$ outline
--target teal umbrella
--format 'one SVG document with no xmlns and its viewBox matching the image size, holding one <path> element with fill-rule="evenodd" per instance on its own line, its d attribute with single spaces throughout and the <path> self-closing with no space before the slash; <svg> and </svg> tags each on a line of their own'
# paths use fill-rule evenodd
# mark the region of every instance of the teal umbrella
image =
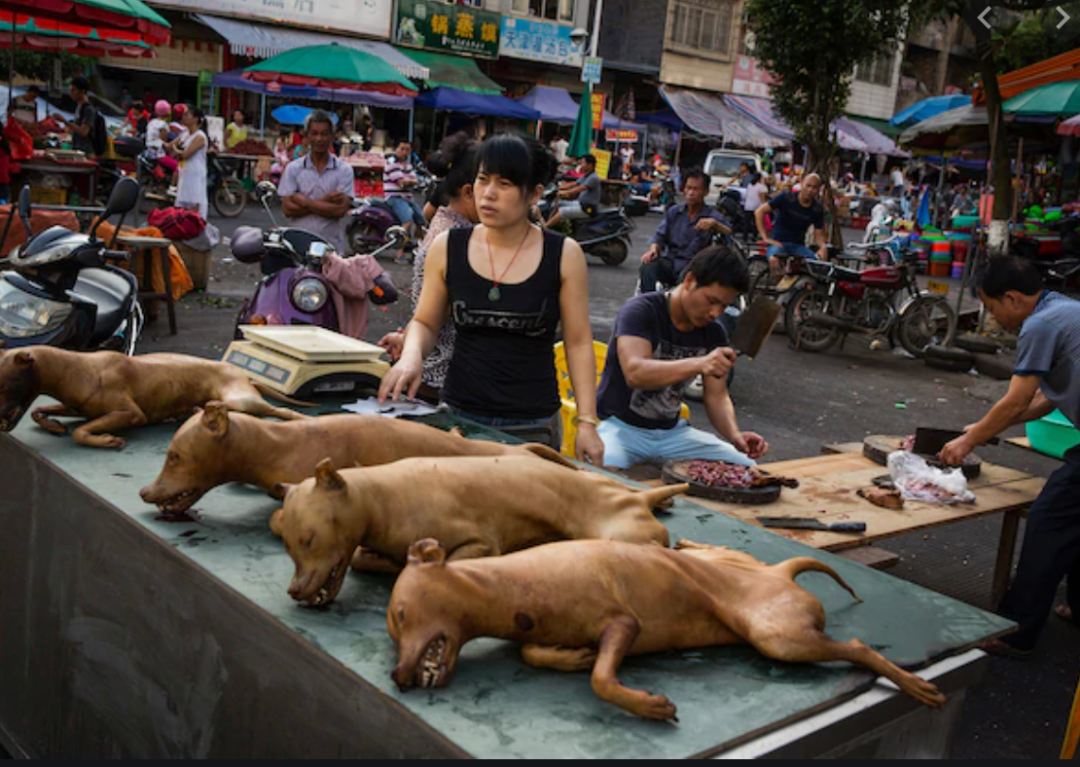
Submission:
<svg viewBox="0 0 1080 767">
<path fill-rule="evenodd" d="M 569 157 L 579 158 L 589 154 L 592 149 L 593 123 L 591 103 L 591 85 L 587 84 L 580 102 L 577 116 L 571 136 L 567 153 Z"/>
<path fill-rule="evenodd" d="M 1006 101 L 1003 106 L 1003 111 L 1007 114 L 1032 117 L 1041 116 L 1051 116 L 1070 117 L 1080 112 L 1080 79 L 1051 83 L 1029 90 Z"/>
<path fill-rule="evenodd" d="M 415 97 L 418 92 L 415 85 L 401 74 L 392 66 L 376 56 L 353 48 L 333 43 L 326 45 L 301 47 L 285 51 L 245 69 L 242 76 L 247 79 L 262 83 L 275 83 L 279 85 L 374 91 L 397 96 Z"/>
</svg>

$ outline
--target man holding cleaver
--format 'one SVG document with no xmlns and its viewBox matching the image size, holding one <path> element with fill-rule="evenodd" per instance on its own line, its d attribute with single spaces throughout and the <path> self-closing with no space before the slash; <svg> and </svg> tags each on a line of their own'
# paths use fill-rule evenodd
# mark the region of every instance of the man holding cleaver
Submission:
<svg viewBox="0 0 1080 767">
<path fill-rule="evenodd" d="M 991 260 L 980 282 L 980 298 L 997 321 L 1007 330 L 1020 330 L 1017 363 L 1008 392 L 981 421 L 966 428 L 964 435 L 946 444 L 940 457 L 949 464 L 959 464 L 971 451 L 1008 427 L 1043 417 L 1057 408 L 1075 425 L 1080 425 L 1080 303 L 1044 288 L 1040 274 L 1030 262 L 1016 258 L 995 258 Z M 982 647 L 989 652 L 1017 659 L 1030 656 L 1051 609 L 1059 583 L 1068 576 L 1067 605 L 1060 605 L 1054 612 L 1071 623 L 1080 615 L 1080 446 L 1065 453 L 1063 466 L 1053 473 L 1028 514 L 1020 562 L 1012 585 L 998 611 L 1019 624 L 1019 631 L 1001 640 L 993 640 Z"/>
<path fill-rule="evenodd" d="M 659 462 L 681 458 L 717 460 L 750 466 L 770 449 L 767 442 L 757 433 L 740 431 L 725 380 L 737 357 L 718 318 L 748 287 L 749 277 L 746 265 L 739 256 L 723 245 L 706 248 L 692 259 L 680 284 L 668 293 L 644 293 L 629 300 L 618 313 L 598 394 L 599 435 L 605 446 L 605 466 L 624 469 L 638 463 Z M 698 374 L 704 377 L 704 405 L 716 434 L 693 428 L 679 417 L 685 389 Z"/>
</svg>

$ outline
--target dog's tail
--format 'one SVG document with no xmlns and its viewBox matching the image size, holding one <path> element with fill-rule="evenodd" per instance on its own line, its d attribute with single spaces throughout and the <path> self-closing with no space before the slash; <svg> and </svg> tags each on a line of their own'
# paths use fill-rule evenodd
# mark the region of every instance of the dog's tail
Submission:
<svg viewBox="0 0 1080 767">
<path fill-rule="evenodd" d="M 831 567 L 816 559 L 808 557 L 797 557 L 777 564 L 772 568 L 794 581 L 797 576 L 803 572 L 812 571 L 819 572 L 829 575 L 842 587 L 849 592 L 857 602 L 862 602 L 861 598 L 852 589 Z"/>
<path fill-rule="evenodd" d="M 645 498 L 649 509 L 666 509 L 672 506 L 671 499 L 675 496 L 686 492 L 690 489 L 690 485 L 686 483 L 681 484 L 665 485 L 656 488 L 639 491 L 639 494 Z"/>
<path fill-rule="evenodd" d="M 539 457 L 562 466 L 577 470 L 577 466 L 557 451 L 546 445 L 538 443 L 530 443 L 522 445 L 523 449 Z"/>
<path fill-rule="evenodd" d="M 276 401 L 300 407 L 316 407 L 316 403 L 305 402 L 293 399 L 259 382 L 252 381 L 253 385 L 260 394 Z"/>
</svg>

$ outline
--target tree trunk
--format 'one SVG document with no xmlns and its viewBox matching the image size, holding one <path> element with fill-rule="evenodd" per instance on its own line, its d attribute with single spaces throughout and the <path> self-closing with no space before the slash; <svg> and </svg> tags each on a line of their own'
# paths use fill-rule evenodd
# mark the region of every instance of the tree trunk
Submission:
<svg viewBox="0 0 1080 767">
<path fill-rule="evenodd" d="M 994 201 L 988 237 L 988 251 L 991 256 L 1003 255 L 1008 252 L 1008 232 L 1012 195 L 1012 179 L 1006 127 L 1002 110 L 1002 102 L 992 50 L 985 50 L 980 57 L 980 71 L 990 129 L 993 173 Z"/>
</svg>

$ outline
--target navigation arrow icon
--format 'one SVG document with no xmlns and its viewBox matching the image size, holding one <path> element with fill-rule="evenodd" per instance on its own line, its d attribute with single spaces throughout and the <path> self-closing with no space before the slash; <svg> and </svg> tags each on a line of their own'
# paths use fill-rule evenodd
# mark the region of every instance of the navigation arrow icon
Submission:
<svg viewBox="0 0 1080 767">
<path fill-rule="evenodd" d="M 987 29 L 991 29 L 992 27 L 990 23 L 988 23 L 984 17 L 991 12 L 992 8 L 988 5 L 983 11 L 977 18 Z"/>
<path fill-rule="evenodd" d="M 1060 30 L 1071 18 L 1060 6 L 1057 9 L 1063 17 L 1062 21 L 1056 25 L 1056 28 Z"/>
</svg>

